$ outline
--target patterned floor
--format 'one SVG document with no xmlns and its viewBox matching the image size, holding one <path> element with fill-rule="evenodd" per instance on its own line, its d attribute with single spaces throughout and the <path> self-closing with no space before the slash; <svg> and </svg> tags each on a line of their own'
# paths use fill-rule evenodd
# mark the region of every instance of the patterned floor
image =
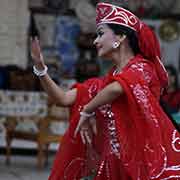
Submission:
<svg viewBox="0 0 180 180">
<path fill-rule="evenodd" d="M 47 180 L 49 175 L 51 166 L 53 161 L 54 156 L 51 156 L 49 159 L 49 163 L 47 167 L 46 167 L 42 170 L 38 170 L 36 164 L 36 157 L 34 156 L 21 156 L 17 155 L 12 157 L 10 166 L 5 165 L 5 157 L 2 155 L 0 155 L 0 180 Z"/>
</svg>

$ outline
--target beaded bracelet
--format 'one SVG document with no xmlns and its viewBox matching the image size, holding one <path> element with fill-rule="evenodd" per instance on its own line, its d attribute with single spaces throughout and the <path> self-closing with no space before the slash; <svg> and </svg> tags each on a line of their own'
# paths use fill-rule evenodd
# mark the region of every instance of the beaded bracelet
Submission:
<svg viewBox="0 0 180 180">
<path fill-rule="evenodd" d="M 80 115 L 86 117 L 91 117 L 95 115 L 95 112 L 89 113 L 87 113 L 82 111 L 81 110 Z"/>
<path fill-rule="evenodd" d="M 45 65 L 43 70 L 38 70 L 34 65 L 33 68 L 33 73 L 37 76 L 41 76 L 39 77 L 46 75 L 47 73 L 48 67 Z"/>
</svg>

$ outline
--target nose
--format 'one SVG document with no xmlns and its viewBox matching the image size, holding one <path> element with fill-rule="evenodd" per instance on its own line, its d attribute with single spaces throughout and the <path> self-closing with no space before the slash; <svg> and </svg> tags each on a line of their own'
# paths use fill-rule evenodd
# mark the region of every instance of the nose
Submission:
<svg viewBox="0 0 180 180">
<path fill-rule="evenodd" d="M 93 42 L 93 46 L 94 44 L 96 46 L 98 42 L 98 38 L 97 36 Z"/>
</svg>

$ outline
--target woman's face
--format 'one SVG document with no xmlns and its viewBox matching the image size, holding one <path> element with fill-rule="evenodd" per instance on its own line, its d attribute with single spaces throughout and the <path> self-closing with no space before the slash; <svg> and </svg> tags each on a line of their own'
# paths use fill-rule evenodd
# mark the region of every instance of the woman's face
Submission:
<svg viewBox="0 0 180 180">
<path fill-rule="evenodd" d="M 97 52 L 99 57 L 110 58 L 111 58 L 112 54 L 113 50 L 114 52 L 113 43 L 115 42 L 116 36 L 112 30 L 105 24 L 104 24 L 97 26 L 97 36 L 95 40 L 94 41 L 94 45 L 96 46 Z"/>
</svg>

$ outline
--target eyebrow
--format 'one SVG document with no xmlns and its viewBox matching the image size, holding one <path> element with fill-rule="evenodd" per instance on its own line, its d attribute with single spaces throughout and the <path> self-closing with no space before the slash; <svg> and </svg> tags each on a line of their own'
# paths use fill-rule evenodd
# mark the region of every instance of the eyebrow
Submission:
<svg viewBox="0 0 180 180">
<path fill-rule="evenodd" d="M 101 27 L 99 28 L 97 28 L 96 33 L 98 33 L 104 28 Z"/>
</svg>

